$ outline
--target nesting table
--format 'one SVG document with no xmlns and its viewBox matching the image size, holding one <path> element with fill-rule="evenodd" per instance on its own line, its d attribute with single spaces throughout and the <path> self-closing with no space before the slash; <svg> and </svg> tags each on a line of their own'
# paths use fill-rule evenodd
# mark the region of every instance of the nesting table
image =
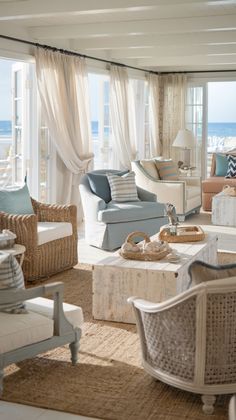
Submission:
<svg viewBox="0 0 236 420">
<path fill-rule="evenodd" d="M 212 200 L 212 222 L 214 225 L 235 226 L 236 228 L 236 197 L 231 196 L 227 195 L 222 192 L 215 195 Z"/>
<path fill-rule="evenodd" d="M 19 244 L 15 244 L 13 247 L 9 248 L 5 248 L 0 250 L 1 251 L 4 253 L 7 253 L 17 257 L 19 257 L 19 262 L 21 267 L 22 266 L 24 258 L 24 256 L 26 249 L 24 245 Z"/>
<path fill-rule="evenodd" d="M 154 262 L 131 260 L 126 260 L 119 256 L 118 252 L 98 262 L 93 268 L 93 316 L 95 319 L 128 323 L 135 323 L 134 317 L 131 306 L 127 303 L 127 299 L 132 296 L 135 296 L 155 302 L 161 302 L 178 294 L 185 290 L 189 287 L 190 278 L 188 272 L 188 267 L 193 261 L 198 259 L 213 264 L 217 264 L 217 236 L 209 233 L 204 240 L 199 242 L 170 244 L 172 248 L 181 255 L 181 259 L 176 263 L 171 263 L 166 259 L 161 260 Z M 155 240 L 155 235 L 150 239 Z"/>
</svg>

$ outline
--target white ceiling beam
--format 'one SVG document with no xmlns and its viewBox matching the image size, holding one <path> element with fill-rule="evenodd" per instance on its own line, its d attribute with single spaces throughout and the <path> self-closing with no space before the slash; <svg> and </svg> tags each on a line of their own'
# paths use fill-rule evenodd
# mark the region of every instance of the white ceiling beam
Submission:
<svg viewBox="0 0 236 420">
<path fill-rule="evenodd" d="M 130 48 L 119 50 L 108 50 L 110 59 L 118 60 L 128 58 L 158 57 L 159 56 L 164 57 L 175 56 L 179 57 L 182 56 L 205 55 L 209 56 L 231 55 L 231 54 L 236 55 L 236 43 L 231 45 L 213 45 L 209 46 L 201 45 L 202 46 L 197 45 L 193 48 L 192 46 L 172 47 L 158 47 L 136 48 Z M 90 51 L 90 54 L 93 55 L 93 51 Z M 98 52 L 95 49 L 94 52 Z"/>
<path fill-rule="evenodd" d="M 62 0 L 43 0 L 39 1 L 31 0 L 26 1 L 21 1 L 5 2 L 1 3 L 0 14 L 0 18 L 5 18 L 5 20 L 34 18 L 35 16 L 42 17 L 48 17 L 62 14 L 98 12 L 109 11 L 114 11 L 120 9 L 127 10 L 131 8 L 135 9 L 146 10 L 149 8 L 154 8 L 157 6 L 172 6 L 184 4 L 190 4 L 194 5 L 198 4 L 207 5 L 223 5 L 234 4 L 234 0 L 216 0 L 207 0 L 209 1 L 197 0 L 116 0 L 111 2 L 110 0 L 87 0 L 86 2 L 83 0 L 67 0 L 66 2 Z"/>
<path fill-rule="evenodd" d="M 119 49 L 128 48 L 160 46 L 169 47 L 174 46 L 203 45 L 236 43 L 236 30 L 232 31 L 222 31 L 202 32 L 185 35 L 187 34 L 161 35 L 154 34 L 148 35 L 144 35 L 112 37 L 101 37 L 89 39 L 71 39 L 71 48 L 77 50 L 88 50 Z M 46 41 L 50 43 L 50 39 Z"/>
<path fill-rule="evenodd" d="M 178 66 L 194 66 L 209 65 L 209 66 L 216 65 L 214 66 L 221 65 L 236 65 L 236 55 L 213 56 L 195 55 L 194 56 L 168 57 L 159 57 L 145 58 L 138 60 L 136 60 L 137 66 L 146 67 L 154 67 L 165 66 L 169 67 Z"/>
<path fill-rule="evenodd" d="M 130 34 L 146 34 L 150 33 L 155 34 L 192 33 L 200 31 L 225 30 L 223 29 L 230 30 L 236 29 L 236 14 L 232 15 L 212 16 L 197 18 L 196 17 L 190 18 L 168 19 L 143 20 L 141 23 L 139 21 L 103 23 L 86 24 L 76 25 L 54 25 L 39 27 L 35 27 L 29 28 L 29 34 L 36 39 L 40 39 L 49 38 L 53 39 L 74 38 L 93 37 Z"/>
</svg>

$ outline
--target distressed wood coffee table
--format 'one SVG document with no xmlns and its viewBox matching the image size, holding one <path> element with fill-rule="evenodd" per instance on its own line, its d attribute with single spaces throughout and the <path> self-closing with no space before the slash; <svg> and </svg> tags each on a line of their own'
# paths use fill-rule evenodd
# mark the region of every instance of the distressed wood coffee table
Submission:
<svg viewBox="0 0 236 420">
<path fill-rule="evenodd" d="M 93 315 L 94 319 L 129 323 L 135 323 L 134 317 L 131 306 L 127 302 L 127 298 L 131 296 L 135 296 L 155 302 L 161 302 L 178 294 L 187 289 L 190 281 L 188 270 L 189 265 L 195 260 L 201 260 L 213 264 L 217 264 L 217 236 L 209 233 L 203 242 L 170 244 L 181 256 L 181 260 L 177 263 L 171 263 L 164 259 L 160 261 L 152 262 L 130 260 L 126 260 L 119 256 L 118 252 L 98 262 L 93 268 Z"/>
</svg>

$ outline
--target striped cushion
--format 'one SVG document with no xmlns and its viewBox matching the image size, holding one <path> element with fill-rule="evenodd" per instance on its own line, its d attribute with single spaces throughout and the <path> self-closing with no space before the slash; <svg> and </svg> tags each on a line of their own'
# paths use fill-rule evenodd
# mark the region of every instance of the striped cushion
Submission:
<svg viewBox="0 0 236 420">
<path fill-rule="evenodd" d="M 229 155 L 227 156 L 228 162 L 228 167 L 227 172 L 225 178 L 236 178 L 236 156 Z"/>
<path fill-rule="evenodd" d="M 112 200 L 119 202 L 138 201 L 139 201 L 136 184 L 135 183 L 135 174 L 134 172 L 130 172 L 122 176 L 118 176 L 113 174 L 107 174 L 108 181 L 110 186 Z"/>
<path fill-rule="evenodd" d="M 172 159 L 168 159 L 170 160 L 155 160 L 155 163 L 159 173 L 160 179 L 165 180 L 177 180 L 178 178 L 178 173 L 177 166 L 173 163 Z"/>
<path fill-rule="evenodd" d="M 24 283 L 24 279 L 22 270 L 15 257 L 9 254 L 1 252 L 1 256 L 4 258 L 1 258 L 0 271 L 0 290 L 12 290 L 18 288 L 25 288 Z M 12 304 L 10 303 L 4 304 L 0 304 L 0 311 L 10 313 L 26 313 L 25 307 L 22 302 L 17 302 Z"/>
</svg>

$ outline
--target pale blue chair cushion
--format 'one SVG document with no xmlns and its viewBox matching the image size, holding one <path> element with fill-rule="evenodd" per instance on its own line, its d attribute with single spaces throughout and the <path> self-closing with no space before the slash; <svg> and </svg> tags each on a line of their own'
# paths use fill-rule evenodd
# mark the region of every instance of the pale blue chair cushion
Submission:
<svg viewBox="0 0 236 420">
<path fill-rule="evenodd" d="M 0 211 L 5 212 L 11 214 L 34 214 L 34 210 L 33 209 L 29 192 L 27 185 L 25 184 L 24 186 L 20 188 L 16 188 L 2 189 L 0 191 Z"/>
<path fill-rule="evenodd" d="M 111 192 L 110 187 L 107 176 L 112 171 L 107 170 L 107 174 L 106 173 L 100 174 L 102 173 L 96 173 L 92 172 L 85 174 L 87 175 L 91 191 L 96 195 L 101 198 L 107 203 L 111 201 Z M 115 174 L 121 176 L 127 173 L 129 171 L 118 172 L 117 170 Z"/>
<path fill-rule="evenodd" d="M 149 219 L 160 217 L 164 215 L 164 205 L 161 203 L 144 201 L 132 202 L 123 203 L 113 202 L 108 203 L 107 208 L 98 212 L 98 221 L 105 223 L 111 223 L 128 222 Z"/>
</svg>

